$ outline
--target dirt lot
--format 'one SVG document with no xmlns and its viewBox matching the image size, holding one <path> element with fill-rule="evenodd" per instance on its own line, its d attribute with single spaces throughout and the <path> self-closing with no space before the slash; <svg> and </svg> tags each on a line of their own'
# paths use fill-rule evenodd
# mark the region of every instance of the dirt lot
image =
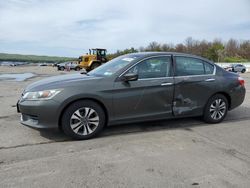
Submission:
<svg viewBox="0 0 250 188">
<path fill-rule="evenodd" d="M 0 67 L 0 73 L 22 73 L 31 72 L 37 76 L 22 82 L 7 80 L 0 81 L 0 187 L 109 187 L 226 187 L 250 187 L 250 77 L 250 73 L 242 74 L 246 81 L 247 94 L 245 101 L 242 106 L 230 112 L 223 123 L 214 125 L 207 125 L 197 118 L 193 118 L 128 125 L 120 125 L 107 128 L 98 138 L 85 141 L 72 141 L 58 131 L 44 131 L 40 132 L 23 126 L 19 123 L 20 114 L 16 113 L 15 105 L 24 87 L 32 82 L 48 76 L 68 73 L 56 71 L 53 67 Z"/>
</svg>

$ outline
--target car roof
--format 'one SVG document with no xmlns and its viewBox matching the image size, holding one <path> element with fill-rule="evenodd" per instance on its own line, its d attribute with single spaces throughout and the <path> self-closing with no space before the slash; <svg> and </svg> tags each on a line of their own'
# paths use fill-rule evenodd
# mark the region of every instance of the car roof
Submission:
<svg viewBox="0 0 250 188">
<path fill-rule="evenodd" d="M 137 56 L 139 58 L 143 58 L 141 59 L 148 57 L 162 55 L 166 55 L 181 56 L 191 57 L 196 58 L 212 63 L 215 63 L 205 58 L 191 54 L 184 53 L 174 52 L 138 52 L 136 53 L 131 53 L 126 55 L 131 56 Z"/>
</svg>

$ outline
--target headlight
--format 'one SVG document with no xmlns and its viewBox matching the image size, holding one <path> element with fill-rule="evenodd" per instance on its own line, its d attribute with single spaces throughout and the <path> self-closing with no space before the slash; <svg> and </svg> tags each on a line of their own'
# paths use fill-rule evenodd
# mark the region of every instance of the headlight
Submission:
<svg viewBox="0 0 250 188">
<path fill-rule="evenodd" d="M 47 100 L 52 98 L 56 95 L 62 91 L 63 90 L 55 89 L 53 90 L 48 90 L 33 92 L 29 92 L 25 93 L 23 97 L 21 97 L 25 100 Z"/>
</svg>

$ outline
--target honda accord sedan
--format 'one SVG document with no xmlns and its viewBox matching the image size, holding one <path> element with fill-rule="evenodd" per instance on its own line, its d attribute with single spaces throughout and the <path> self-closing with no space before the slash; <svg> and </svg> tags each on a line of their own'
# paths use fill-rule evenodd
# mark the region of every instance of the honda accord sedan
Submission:
<svg viewBox="0 0 250 188">
<path fill-rule="evenodd" d="M 135 53 L 122 56 L 116 58 L 88 73 L 80 73 L 57 76 L 41 80 L 30 85 L 24 90 L 20 99 L 17 104 L 18 112 L 21 112 L 21 124 L 35 128 L 58 128 L 64 131 L 64 133 L 76 139 L 87 139 L 95 136 L 106 126 L 124 123 L 140 122 L 145 121 L 154 121 L 162 119 L 178 118 L 196 116 L 202 116 L 205 122 L 210 123 L 219 123 L 226 117 L 228 110 L 232 110 L 243 103 L 245 94 L 244 80 L 238 74 L 226 71 L 209 60 L 199 57 L 191 55 L 179 53 L 148 52 L 146 53 Z"/>
</svg>

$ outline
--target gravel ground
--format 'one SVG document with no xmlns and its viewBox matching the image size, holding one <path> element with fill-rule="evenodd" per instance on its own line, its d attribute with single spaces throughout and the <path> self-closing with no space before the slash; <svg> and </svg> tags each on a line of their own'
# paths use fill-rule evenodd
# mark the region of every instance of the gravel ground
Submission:
<svg viewBox="0 0 250 188">
<path fill-rule="evenodd" d="M 226 187 L 250 187 L 250 93 L 249 88 L 250 84 L 250 73 L 242 74 L 246 81 L 247 95 L 244 103 L 238 108 L 229 112 L 227 117 L 223 123 L 212 125 L 205 124 L 198 118 L 184 118 L 184 119 L 125 125 L 119 125 L 106 128 L 102 134 L 97 138 L 85 141 L 73 141 L 58 131 L 38 131 L 22 126 L 19 122 L 20 114 L 16 113 L 15 105 L 24 87 L 30 83 L 45 77 L 61 74 L 70 74 L 76 72 L 58 72 L 54 67 L 37 67 L 33 66 L 7 67 L 1 66 L 0 73 L 33 73 L 35 76 L 25 81 L 0 80 L 0 183 L 0 187 L 109 187 Z"/>
</svg>

